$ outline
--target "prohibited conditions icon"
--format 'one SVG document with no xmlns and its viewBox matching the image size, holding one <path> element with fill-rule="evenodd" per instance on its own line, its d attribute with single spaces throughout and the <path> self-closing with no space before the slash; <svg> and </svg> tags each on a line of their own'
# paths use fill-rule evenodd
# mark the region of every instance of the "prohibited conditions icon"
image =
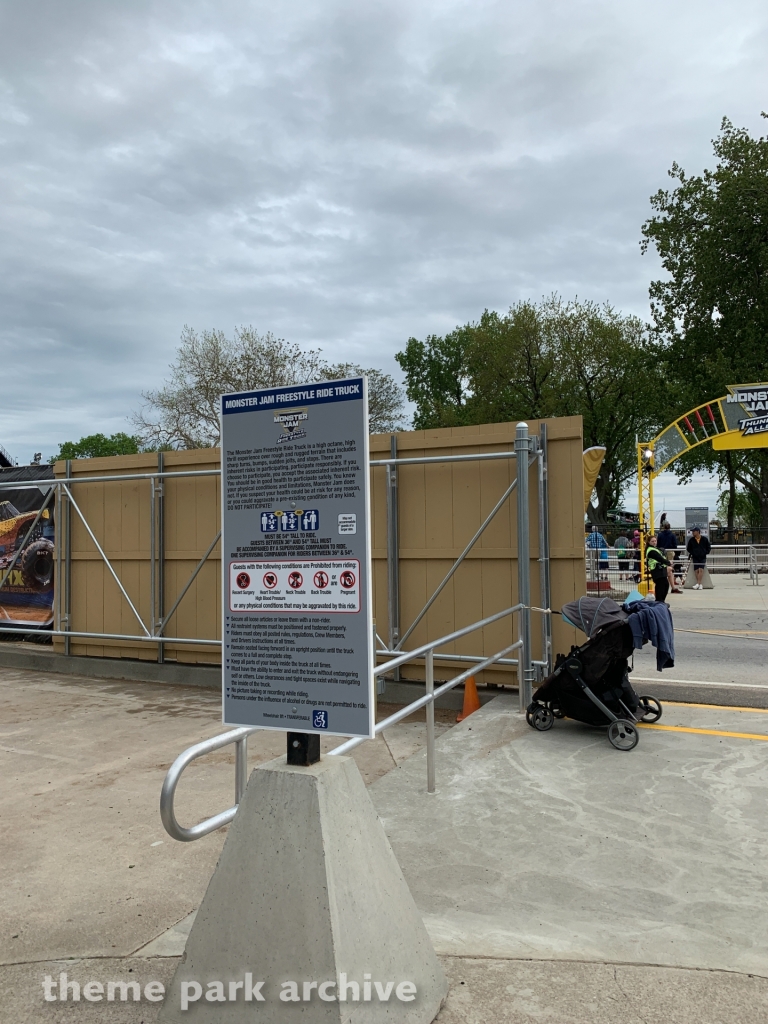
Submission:
<svg viewBox="0 0 768 1024">
<path fill-rule="evenodd" d="M 240 572 L 236 578 L 236 582 L 239 589 L 244 590 L 248 588 L 251 582 L 249 574 L 245 572 Z"/>
<path fill-rule="evenodd" d="M 340 582 L 343 589 L 351 589 L 355 586 L 356 580 L 355 574 L 350 571 L 343 571 L 340 576 Z"/>
<path fill-rule="evenodd" d="M 314 576 L 314 582 L 316 587 L 320 589 L 324 589 L 328 586 L 329 578 L 327 574 L 322 571 L 317 571 Z"/>
<path fill-rule="evenodd" d="M 264 574 L 263 581 L 264 586 L 269 589 L 274 589 L 277 585 L 278 580 L 277 575 L 273 572 L 268 572 Z"/>
<path fill-rule="evenodd" d="M 297 589 L 301 587 L 303 583 L 303 577 L 301 573 L 295 571 L 290 573 L 288 580 L 289 587 L 292 589 Z"/>
</svg>

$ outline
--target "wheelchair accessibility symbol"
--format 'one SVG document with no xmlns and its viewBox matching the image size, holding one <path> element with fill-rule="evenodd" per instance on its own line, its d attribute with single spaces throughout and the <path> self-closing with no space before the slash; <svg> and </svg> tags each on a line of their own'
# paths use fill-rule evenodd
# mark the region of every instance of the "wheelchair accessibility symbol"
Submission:
<svg viewBox="0 0 768 1024">
<path fill-rule="evenodd" d="M 277 575 L 273 572 L 266 572 L 263 578 L 263 583 L 266 588 L 270 589 L 274 589 L 277 585 L 278 580 Z"/>
<path fill-rule="evenodd" d="M 314 729 L 328 729 L 328 714 L 326 710 L 315 709 L 313 712 L 312 724 Z"/>
<path fill-rule="evenodd" d="M 303 577 L 301 573 L 295 571 L 290 573 L 288 580 L 289 588 L 293 589 L 297 589 L 301 587 L 303 583 Z"/>
<path fill-rule="evenodd" d="M 237 585 L 239 589 L 243 590 L 248 588 L 250 584 L 250 578 L 249 574 L 245 572 L 242 572 L 237 575 L 236 580 Z"/>
<path fill-rule="evenodd" d="M 328 586 L 329 578 L 327 574 L 322 571 L 317 571 L 314 576 L 314 582 L 316 587 L 320 589 L 324 589 Z"/>
<path fill-rule="evenodd" d="M 345 571 L 341 573 L 340 578 L 341 587 L 345 589 L 351 589 L 355 586 L 356 580 L 355 574 L 350 571 Z"/>
</svg>

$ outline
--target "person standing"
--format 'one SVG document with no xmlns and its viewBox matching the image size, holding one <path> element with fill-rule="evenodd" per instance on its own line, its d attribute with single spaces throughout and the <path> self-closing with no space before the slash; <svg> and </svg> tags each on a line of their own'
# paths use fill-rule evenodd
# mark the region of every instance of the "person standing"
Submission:
<svg viewBox="0 0 768 1024">
<path fill-rule="evenodd" d="M 633 564 L 634 582 L 639 583 L 641 579 L 641 571 L 640 554 L 641 542 L 639 530 L 635 530 L 632 539 L 632 546 L 635 550 L 634 562 Z"/>
<path fill-rule="evenodd" d="M 622 530 L 614 541 L 614 547 L 617 553 L 619 576 L 620 581 L 624 581 L 628 578 L 629 566 L 629 561 L 627 551 L 631 546 L 630 542 L 625 530 Z"/>
<path fill-rule="evenodd" d="M 646 562 L 654 587 L 656 600 L 664 604 L 670 588 L 668 575 L 669 561 L 658 546 L 658 538 L 654 535 L 649 538 L 649 543 L 645 553 Z"/>
<path fill-rule="evenodd" d="M 658 535 L 658 546 L 665 554 L 670 565 L 668 569 L 668 579 L 672 593 L 682 593 L 683 591 L 676 584 L 674 573 L 674 567 L 677 554 L 678 541 L 676 536 L 673 531 L 669 528 L 669 523 L 663 515 L 661 525 L 663 526 Z"/>
<path fill-rule="evenodd" d="M 692 562 L 696 580 L 693 589 L 699 590 L 703 590 L 703 576 L 706 565 L 706 559 L 711 550 L 711 545 L 708 537 L 702 535 L 699 527 L 697 526 L 692 529 L 692 535 L 688 541 L 686 549 Z"/>
<path fill-rule="evenodd" d="M 608 559 L 608 544 L 606 539 L 595 524 L 592 528 L 592 532 L 586 537 L 586 547 L 599 553 L 592 557 L 599 558 L 598 573 L 598 579 L 602 573 L 604 578 L 607 578 L 609 566 Z"/>
</svg>

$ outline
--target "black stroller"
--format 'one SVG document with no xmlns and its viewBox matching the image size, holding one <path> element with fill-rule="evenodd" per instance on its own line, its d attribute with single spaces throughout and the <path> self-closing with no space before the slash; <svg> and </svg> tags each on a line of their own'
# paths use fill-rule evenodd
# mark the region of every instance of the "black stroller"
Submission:
<svg viewBox="0 0 768 1024">
<path fill-rule="evenodd" d="M 628 660 L 633 654 L 633 637 L 626 612 L 612 600 L 586 597 L 563 607 L 563 615 L 566 620 L 584 631 L 590 639 L 579 647 L 572 647 L 568 656 L 558 655 L 554 671 L 536 691 L 526 713 L 528 724 L 541 732 L 552 728 L 556 718 L 570 718 L 594 727 L 607 727 L 609 741 L 617 750 L 632 750 L 640 738 L 635 724 L 639 721 L 651 723 L 659 720 L 662 714 L 661 702 L 651 696 L 638 696 L 630 682 Z"/>
</svg>

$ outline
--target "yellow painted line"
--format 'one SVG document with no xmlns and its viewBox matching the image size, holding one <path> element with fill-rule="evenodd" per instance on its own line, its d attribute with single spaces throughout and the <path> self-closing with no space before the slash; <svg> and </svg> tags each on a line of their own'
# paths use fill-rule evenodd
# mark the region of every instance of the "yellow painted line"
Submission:
<svg viewBox="0 0 768 1024">
<path fill-rule="evenodd" d="M 724 631 L 684 629 L 676 626 L 675 632 L 693 633 L 703 635 L 725 636 L 734 638 L 751 639 L 763 642 L 768 642 L 768 637 L 760 636 L 748 635 L 744 633 L 737 633 Z"/>
<path fill-rule="evenodd" d="M 726 636 L 733 635 L 739 636 L 744 634 L 751 635 L 761 635 L 768 636 L 768 631 L 741 629 L 743 630 L 710 630 L 707 632 L 711 632 Z M 683 630 L 686 631 L 693 631 L 691 630 Z"/>
<path fill-rule="evenodd" d="M 717 687 L 721 688 L 756 689 L 764 691 L 768 691 L 766 684 L 740 684 L 732 682 L 722 682 L 669 678 L 662 679 L 658 677 L 651 678 L 647 677 L 639 677 L 633 676 L 631 681 L 652 683 L 689 685 Z"/>
<path fill-rule="evenodd" d="M 638 722 L 637 725 L 642 728 L 698 734 L 755 740 L 768 741 L 768 735 L 704 729 L 700 728 L 642 723 Z"/>
<path fill-rule="evenodd" d="M 728 711 L 748 712 L 763 713 L 768 714 L 768 708 L 739 707 L 735 706 L 727 706 L 712 704 L 703 704 L 670 701 L 664 700 L 662 705 L 669 706 L 705 708 L 711 708 Z"/>
</svg>

